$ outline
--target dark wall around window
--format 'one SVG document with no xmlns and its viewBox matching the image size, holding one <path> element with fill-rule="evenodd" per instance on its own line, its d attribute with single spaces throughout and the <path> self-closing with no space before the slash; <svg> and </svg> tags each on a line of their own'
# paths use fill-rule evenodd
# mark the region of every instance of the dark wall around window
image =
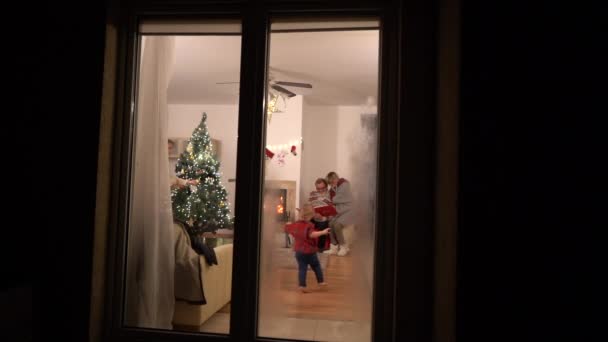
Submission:
<svg viewBox="0 0 608 342">
<path fill-rule="evenodd" d="M 568 5 L 556 3 L 519 1 L 499 4 L 486 1 L 463 1 L 461 120 L 461 199 L 459 228 L 458 341 L 469 341 L 476 337 L 498 341 L 573 341 L 577 340 L 596 341 L 606 339 L 606 331 L 600 331 L 599 313 L 605 311 L 605 295 L 601 295 L 600 278 L 607 249 L 598 234 L 608 226 L 604 207 L 606 190 L 599 186 L 607 172 L 600 166 L 606 154 L 606 92 L 606 56 L 599 51 L 606 44 L 600 28 L 602 9 L 587 2 Z"/>
<path fill-rule="evenodd" d="M 598 312 L 601 304 L 600 260 L 606 257 L 597 235 L 608 226 L 601 212 L 600 181 L 606 177 L 599 164 L 606 154 L 604 125 L 606 84 L 601 82 L 602 63 L 599 9 L 563 7 L 554 2 L 540 9 L 522 1 L 520 6 L 464 1 L 462 49 L 460 208 L 457 341 L 468 341 L 477 336 L 490 337 L 491 341 L 600 340 Z M 46 75 L 42 80 L 36 72 L 19 73 L 24 89 L 33 86 L 35 97 L 26 98 L 34 105 L 19 107 L 24 116 L 18 123 L 20 138 L 34 132 L 41 135 L 29 146 L 41 148 L 40 164 L 24 167 L 31 171 L 23 175 L 14 170 L 11 177 L 34 180 L 27 187 L 41 196 L 25 214 L 34 212 L 40 216 L 18 218 L 10 227 L 12 233 L 1 239 L 9 244 L 4 259 L 11 279 L 1 290 L 34 288 L 35 318 L 33 324 L 23 315 L 7 315 L 31 298 L 27 291 L 14 291 L 23 299 L 0 304 L 7 326 L 24 330 L 29 324 L 41 337 L 61 336 L 63 341 L 87 341 L 98 136 L 103 64 L 104 28 L 104 3 L 88 1 L 86 7 L 64 5 L 52 8 L 45 18 L 54 24 L 37 33 L 43 36 L 43 43 L 28 34 L 20 36 L 28 56 L 21 60 Z M 70 153 L 51 152 L 60 146 L 69 146 Z M 33 203 L 28 194 L 19 199 Z"/>
<path fill-rule="evenodd" d="M 95 0 L 84 3 L 75 1 L 57 2 L 47 8 L 33 3 L 21 3 L 19 8 L 7 7 L 3 21 L 10 25 L 4 30 L 5 44 L 2 54 L 10 59 L 4 62 L 3 83 L 9 94 L 3 100 L 2 135 L 11 151 L 2 161 L 3 177 L 2 244 L 2 282 L 0 300 L 0 341 L 50 340 L 54 335 L 65 341 L 86 341 L 88 334 L 90 285 L 95 201 L 98 136 L 101 100 L 105 23 L 105 5 L 103 1 Z"/>
</svg>

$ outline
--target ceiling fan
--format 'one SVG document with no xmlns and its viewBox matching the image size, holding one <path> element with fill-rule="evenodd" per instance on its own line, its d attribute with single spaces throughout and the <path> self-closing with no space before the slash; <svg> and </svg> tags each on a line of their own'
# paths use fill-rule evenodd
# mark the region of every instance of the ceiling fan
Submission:
<svg viewBox="0 0 608 342">
<path fill-rule="evenodd" d="M 298 94 L 296 89 L 290 90 L 285 87 L 295 88 L 312 89 L 312 85 L 308 83 L 296 82 L 285 81 L 281 81 L 275 80 L 271 73 L 269 76 L 268 86 L 269 84 L 269 92 L 275 92 L 279 93 L 283 96 L 287 96 L 289 98 L 296 96 Z M 236 81 L 234 82 L 216 82 L 216 84 L 237 84 L 241 82 Z"/>
<path fill-rule="evenodd" d="M 307 89 L 312 89 L 312 85 L 308 83 L 295 82 L 281 81 L 275 81 L 271 79 L 269 82 L 269 87 L 274 90 L 280 93 L 289 98 L 296 96 L 298 94 L 284 87 L 302 88 Z"/>
<path fill-rule="evenodd" d="M 312 85 L 308 83 L 276 80 L 272 71 L 271 73 L 270 71 L 268 79 L 268 97 L 267 114 L 269 122 L 270 122 L 273 113 L 279 113 L 283 112 L 287 104 L 287 99 L 296 96 L 296 95 L 306 93 L 306 89 L 312 89 Z M 237 84 L 240 82 L 216 82 L 216 84 Z M 280 101 L 278 100 L 282 98 L 283 106 L 280 106 Z"/>
</svg>

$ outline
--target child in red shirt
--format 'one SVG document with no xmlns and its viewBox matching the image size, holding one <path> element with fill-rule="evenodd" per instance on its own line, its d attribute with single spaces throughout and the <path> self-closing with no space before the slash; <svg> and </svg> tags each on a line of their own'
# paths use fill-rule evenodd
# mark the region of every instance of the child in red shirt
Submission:
<svg viewBox="0 0 608 342">
<path fill-rule="evenodd" d="M 314 224 L 310 222 L 314 214 L 313 207 L 309 204 L 305 204 L 302 209 L 299 221 L 285 225 L 285 231 L 293 236 L 295 240 L 294 245 L 295 255 L 298 265 L 298 278 L 300 291 L 304 293 L 308 292 L 306 288 L 306 275 L 309 264 L 314 272 L 319 286 L 325 286 L 322 270 L 317 255 L 318 250 L 317 243 L 318 236 L 329 235 L 330 227 L 316 232 Z"/>
</svg>

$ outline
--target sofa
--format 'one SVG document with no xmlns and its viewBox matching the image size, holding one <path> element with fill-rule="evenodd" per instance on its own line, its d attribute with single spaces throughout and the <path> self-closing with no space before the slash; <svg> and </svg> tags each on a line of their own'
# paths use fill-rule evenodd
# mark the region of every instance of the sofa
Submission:
<svg viewBox="0 0 608 342">
<path fill-rule="evenodd" d="M 179 326 L 200 326 L 219 310 L 231 301 L 233 252 L 233 244 L 226 244 L 215 247 L 214 249 L 218 265 L 208 265 L 203 256 L 196 254 L 189 245 L 190 239 L 180 226 L 176 224 L 176 270 L 181 270 L 181 275 L 176 274 L 176 282 L 183 282 L 181 284 L 176 283 L 176 289 L 181 288 L 181 293 L 185 293 L 182 288 L 189 287 L 195 291 L 198 287 L 200 294 L 200 282 L 191 281 L 188 276 L 184 276 L 184 264 L 193 264 L 192 259 L 196 257 L 196 270 L 191 266 L 190 277 L 197 277 L 199 268 L 206 304 L 199 304 L 180 299 L 176 291 L 176 300 L 173 318 L 173 324 Z M 185 281 L 193 284 L 183 284 Z"/>
</svg>

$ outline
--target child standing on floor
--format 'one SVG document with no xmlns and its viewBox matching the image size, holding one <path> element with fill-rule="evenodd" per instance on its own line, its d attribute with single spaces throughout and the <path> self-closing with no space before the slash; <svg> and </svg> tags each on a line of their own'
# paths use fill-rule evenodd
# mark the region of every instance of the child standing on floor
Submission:
<svg viewBox="0 0 608 342">
<path fill-rule="evenodd" d="M 300 213 L 299 221 L 285 225 L 285 231 L 293 236 L 295 240 L 294 245 L 295 255 L 298 266 L 298 279 L 300 291 L 304 293 L 309 292 L 306 288 L 306 275 L 309 264 L 314 272 L 319 286 L 325 286 L 322 269 L 317 256 L 318 249 L 317 244 L 317 238 L 321 236 L 330 234 L 330 227 L 316 232 L 314 224 L 311 221 L 314 215 L 313 207 L 309 204 L 305 204 Z"/>
</svg>

